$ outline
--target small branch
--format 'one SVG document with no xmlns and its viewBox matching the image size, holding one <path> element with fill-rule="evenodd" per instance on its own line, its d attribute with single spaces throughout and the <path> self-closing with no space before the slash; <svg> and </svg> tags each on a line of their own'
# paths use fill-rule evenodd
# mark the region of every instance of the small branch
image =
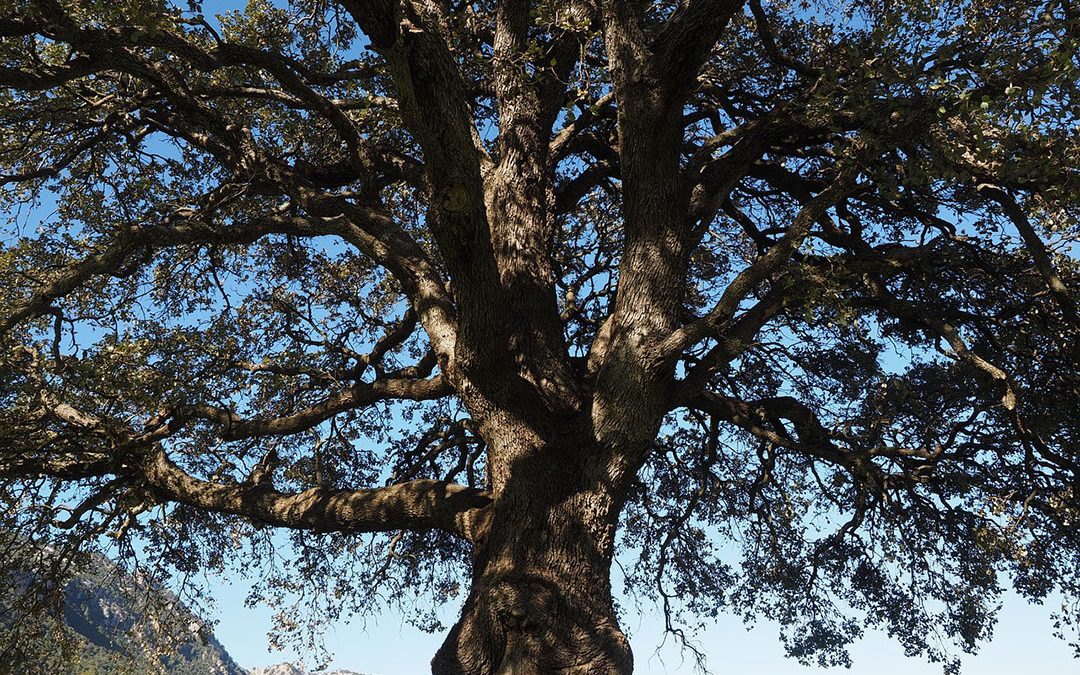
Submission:
<svg viewBox="0 0 1080 675">
<path fill-rule="evenodd" d="M 53 311 L 52 302 L 75 291 L 90 279 L 115 272 L 128 260 L 143 252 L 187 244 L 211 243 L 226 244 L 249 243 L 269 234 L 284 233 L 306 236 L 340 233 L 340 224 L 324 219 L 267 215 L 239 225 L 216 226 L 206 221 L 200 212 L 185 208 L 176 210 L 161 223 L 143 227 L 131 227 L 121 231 L 110 241 L 93 253 L 63 269 L 48 282 L 32 292 L 30 296 L 4 316 L 0 316 L 0 336 L 21 322 Z"/>
<path fill-rule="evenodd" d="M 174 422 L 182 423 L 189 419 L 202 419 L 214 422 L 224 427 L 220 436 L 226 440 L 236 440 L 255 437 L 288 435 L 309 429 L 337 414 L 388 399 L 431 400 L 451 394 L 453 390 L 448 381 L 440 374 L 433 378 L 422 380 L 398 379 L 377 380 L 370 384 L 360 382 L 349 388 L 334 394 L 316 404 L 286 416 L 270 418 L 242 418 L 230 410 L 206 404 L 195 404 L 179 411 Z"/>
<path fill-rule="evenodd" d="M 807 78 L 815 79 L 821 76 L 822 71 L 790 57 L 779 49 L 765 13 L 759 0 L 750 0 L 749 5 L 754 18 L 760 40 L 768 56 L 774 63 L 788 68 Z"/>
<path fill-rule="evenodd" d="M 977 190 L 980 194 L 990 198 L 999 204 L 1005 214 L 1018 230 L 1035 262 L 1037 268 L 1067 319 L 1073 326 L 1080 326 L 1076 304 L 1070 294 L 1070 290 L 1054 269 L 1050 256 L 1045 245 L 1020 206 L 1005 190 L 993 184 L 983 183 L 977 186 Z"/>
<path fill-rule="evenodd" d="M 749 266 L 740 272 L 728 286 L 717 303 L 707 315 L 675 331 L 658 346 L 662 358 L 673 358 L 690 346 L 712 334 L 731 319 L 742 303 L 761 283 L 788 261 L 797 250 L 813 225 L 826 210 L 842 198 L 850 188 L 853 176 L 846 170 L 829 186 L 802 208 L 782 238 Z"/>
</svg>

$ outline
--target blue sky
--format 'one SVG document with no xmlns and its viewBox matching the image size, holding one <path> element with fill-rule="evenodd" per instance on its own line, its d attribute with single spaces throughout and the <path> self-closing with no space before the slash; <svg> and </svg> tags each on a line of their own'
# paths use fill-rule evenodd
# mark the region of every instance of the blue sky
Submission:
<svg viewBox="0 0 1080 675">
<path fill-rule="evenodd" d="M 854 664 L 851 669 L 806 667 L 784 656 L 776 625 L 763 621 L 749 632 L 738 617 L 725 616 L 697 636 L 701 648 L 708 656 L 709 668 L 716 673 L 752 673 L 756 675 L 825 675 L 941 675 L 941 667 L 921 659 L 905 657 L 901 647 L 881 632 L 872 632 L 852 648 Z M 963 675 L 1010 675 L 1035 671 L 1049 675 L 1064 675 L 1080 672 L 1080 661 L 1075 660 L 1067 643 L 1052 636 L 1050 614 L 1057 605 L 1033 606 L 1012 594 L 1007 595 L 992 642 L 984 646 L 978 655 L 963 658 Z M 333 667 L 350 669 L 372 675 L 412 675 L 428 672 L 429 662 L 441 642 L 442 635 L 428 635 L 406 624 L 400 615 L 386 613 L 369 620 L 367 626 L 340 624 L 326 626 L 327 647 L 335 654 Z M 270 611 L 264 608 L 248 609 L 243 606 L 248 585 L 241 579 L 222 580 L 216 589 L 218 604 L 216 635 L 235 660 L 244 667 L 265 666 L 303 656 L 292 653 L 268 653 L 265 635 L 270 626 Z M 691 657 L 683 658 L 671 639 L 663 646 L 662 623 L 655 608 L 643 607 L 640 615 L 631 613 L 623 619 L 624 627 L 630 634 L 635 656 L 637 675 L 688 675 L 695 672 Z M 451 612 L 444 619 L 453 621 Z"/>
</svg>

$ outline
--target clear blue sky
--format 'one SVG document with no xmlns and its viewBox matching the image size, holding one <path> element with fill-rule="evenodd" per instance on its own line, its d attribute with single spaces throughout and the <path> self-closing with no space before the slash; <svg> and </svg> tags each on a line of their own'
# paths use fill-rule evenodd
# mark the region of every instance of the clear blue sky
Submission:
<svg viewBox="0 0 1080 675">
<path fill-rule="evenodd" d="M 749 632 L 738 617 L 726 616 L 699 635 L 698 642 L 708 656 L 709 669 L 718 674 L 789 675 L 847 674 L 852 675 L 941 675 L 941 666 L 905 657 L 900 646 L 882 633 L 871 633 L 851 650 L 854 661 L 852 669 L 805 667 L 785 657 L 775 624 L 762 622 Z M 1067 643 L 1052 636 L 1050 614 L 1057 606 L 1032 606 L 1010 594 L 1005 600 L 993 641 L 983 647 L 978 655 L 963 658 L 963 675 L 1013 675 L 1035 671 L 1047 675 L 1067 675 L 1080 673 L 1080 660 L 1075 660 Z M 429 671 L 429 662 L 444 636 L 426 634 L 406 624 L 399 615 L 385 614 L 369 620 L 367 626 L 340 624 L 326 626 L 326 643 L 335 656 L 332 666 L 375 675 L 418 675 Z M 288 660 L 298 660 L 295 653 L 268 652 L 266 639 L 271 612 L 265 608 L 247 609 L 242 605 L 249 586 L 241 580 L 223 581 L 215 594 L 218 600 L 216 636 L 242 667 L 266 666 Z M 624 628 L 630 633 L 638 675 L 694 674 L 693 659 L 683 657 L 671 640 L 662 647 L 662 622 L 655 611 L 638 616 L 632 613 L 624 619 Z M 443 619 L 448 626 L 454 617 L 450 612 Z"/>
</svg>

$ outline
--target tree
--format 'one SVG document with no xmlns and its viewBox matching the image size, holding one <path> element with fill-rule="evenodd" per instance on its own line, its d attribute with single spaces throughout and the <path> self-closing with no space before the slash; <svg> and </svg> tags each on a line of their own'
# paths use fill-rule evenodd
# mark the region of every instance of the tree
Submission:
<svg viewBox="0 0 1080 675">
<path fill-rule="evenodd" d="M 6 529 L 69 560 L 109 542 L 130 565 L 187 582 L 196 571 L 232 564 L 265 574 L 264 599 L 293 589 L 318 613 L 360 609 L 386 596 L 446 599 L 467 588 L 462 614 L 433 660 L 433 673 L 631 673 L 633 660 L 612 599 L 611 564 L 618 559 L 628 587 L 662 602 L 670 630 L 679 634 L 688 617 L 730 611 L 779 619 L 789 654 L 839 664 L 864 625 L 883 626 L 911 652 L 946 660 L 939 635 L 970 651 L 991 633 L 995 602 L 1006 582 L 1035 602 L 1058 590 L 1072 603 L 1080 596 L 1080 323 L 1077 318 L 1079 16 L 1072 1 L 911 0 L 859 3 L 712 0 L 568 2 L 385 0 L 256 0 L 212 20 L 196 0 L 10 0 L 0 22 L 3 198 L 10 232 L 1 254 L 0 459 Z M 290 529 L 295 564 L 280 566 L 273 528 Z"/>
</svg>

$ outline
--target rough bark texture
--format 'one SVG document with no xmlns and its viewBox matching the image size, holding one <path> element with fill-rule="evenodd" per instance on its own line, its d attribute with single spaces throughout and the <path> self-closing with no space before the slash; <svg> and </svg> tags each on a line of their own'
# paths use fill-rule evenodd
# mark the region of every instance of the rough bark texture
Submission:
<svg viewBox="0 0 1080 675">
<path fill-rule="evenodd" d="M 618 508 L 610 483 L 580 461 L 582 447 L 559 444 L 533 450 L 516 461 L 510 479 L 494 505 L 486 534 L 476 543 L 472 586 L 461 617 L 432 663 L 436 674 L 511 673 L 631 673 L 633 661 L 628 643 L 614 618 L 609 578 Z"/>
</svg>

